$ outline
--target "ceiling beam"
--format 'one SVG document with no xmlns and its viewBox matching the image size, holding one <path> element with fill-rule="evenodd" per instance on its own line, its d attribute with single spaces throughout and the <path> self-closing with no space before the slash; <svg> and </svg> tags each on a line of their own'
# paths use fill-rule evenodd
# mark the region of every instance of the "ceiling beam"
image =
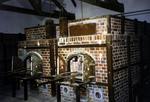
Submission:
<svg viewBox="0 0 150 102">
<path fill-rule="evenodd" d="M 31 15 L 41 16 L 45 17 L 58 18 L 60 17 L 61 11 L 55 11 L 54 9 L 53 13 L 45 12 L 42 11 L 40 14 L 38 13 L 34 10 L 23 8 L 11 6 L 6 5 L 2 4 L 0 6 L 0 10 L 2 10 L 14 12 L 26 14 Z M 72 20 L 75 19 L 75 15 L 71 13 L 67 13 L 67 15 L 66 15 L 68 19 Z"/>
<path fill-rule="evenodd" d="M 65 8 L 56 0 L 49 0 L 53 2 L 54 2 L 57 7 L 64 12 L 67 12 Z"/>
<path fill-rule="evenodd" d="M 71 1 L 73 4 L 75 8 L 77 5 L 75 1 L 76 0 L 71 0 Z"/>
<path fill-rule="evenodd" d="M 104 8 L 118 12 L 124 12 L 124 5 L 120 3 L 116 0 L 100 1 L 101 0 L 79 0 L 87 3 L 88 3 L 92 5 L 98 6 Z"/>
<path fill-rule="evenodd" d="M 41 13 L 42 11 L 42 7 L 41 0 L 28 0 L 36 12 Z"/>
</svg>

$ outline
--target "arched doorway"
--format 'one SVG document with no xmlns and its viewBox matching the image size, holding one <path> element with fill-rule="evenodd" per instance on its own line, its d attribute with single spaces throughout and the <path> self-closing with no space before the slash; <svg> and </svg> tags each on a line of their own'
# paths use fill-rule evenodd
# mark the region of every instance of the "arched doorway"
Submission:
<svg viewBox="0 0 150 102">
<path fill-rule="evenodd" d="M 43 70 L 42 69 L 43 60 L 42 62 L 43 59 L 42 56 L 37 52 L 30 51 L 32 52 L 28 52 L 26 55 L 25 60 L 24 58 L 24 63 L 26 67 L 27 71 L 30 75 L 42 75 Z"/>
<path fill-rule="evenodd" d="M 95 62 L 94 60 L 90 55 L 82 53 L 78 53 L 70 55 L 67 59 L 67 71 L 70 72 L 77 72 L 81 74 L 81 75 L 76 77 L 77 80 L 83 80 L 81 81 L 85 80 L 84 81 L 88 80 L 90 76 L 95 76 Z"/>
</svg>

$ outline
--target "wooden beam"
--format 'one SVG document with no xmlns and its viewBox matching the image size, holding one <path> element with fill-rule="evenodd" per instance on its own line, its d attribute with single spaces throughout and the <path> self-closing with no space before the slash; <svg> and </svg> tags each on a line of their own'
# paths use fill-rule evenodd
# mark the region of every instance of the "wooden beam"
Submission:
<svg viewBox="0 0 150 102">
<path fill-rule="evenodd" d="M 67 17 L 67 11 L 62 5 L 59 1 L 58 3 L 58 0 L 48 0 L 51 1 L 54 3 L 55 3 L 55 4 L 61 11 L 61 12 L 60 16 L 63 17 Z"/>
<path fill-rule="evenodd" d="M 88 3 L 92 5 L 98 6 L 104 8 L 115 11 L 120 12 L 124 12 L 124 5 L 120 3 L 119 4 L 116 0 L 108 1 L 104 2 L 106 1 L 94 0 L 79 0 L 87 3 Z"/>
<path fill-rule="evenodd" d="M 34 10 L 40 14 L 42 11 L 42 7 L 41 0 L 28 0 L 34 9 Z"/>
<path fill-rule="evenodd" d="M 55 3 L 55 4 L 61 11 L 66 12 L 67 12 L 63 6 L 56 0 L 49 0 L 51 1 Z"/>
<path fill-rule="evenodd" d="M 77 5 L 75 1 L 76 0 L 71 0 L 71 1 L 73 4 L 75 8 Z"/>
<path fill-rule="evenodd" d="M 61 13 L 60 11 L 53 11 L 53 13 L 45 12 L 41 12 L 41 14 L 38 13 L 34 10 L 23 8 L 11 6 L 6 5 L 2 4 L 1 6 L 0 4 L 0 10 L 2 10 L 14 12 L 26 14 L 39 16 L 50 17 L 55 18 L 59 18 Z M 75 19 L 75 15 L 71 13 L 67 13 L 67 16 L 69 20 L 71 20 Z"/>
</svg>

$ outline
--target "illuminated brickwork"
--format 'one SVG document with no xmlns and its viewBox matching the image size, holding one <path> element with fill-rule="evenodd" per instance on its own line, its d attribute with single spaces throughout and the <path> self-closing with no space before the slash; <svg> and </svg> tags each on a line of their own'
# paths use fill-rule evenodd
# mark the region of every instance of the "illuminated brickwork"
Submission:
<svg viewBox="0 0 150 102">
<path fill-rule="evenodd" d="M 111 25 L 110 29 L 111 27 L 111 34 L 121 34 L 121 19 L 119 18 L 113 17 L 110 18 L 111 20 L 110 19 Z"/>
<path fill-rule="evenodd" d="M 106 57 L 106 48 L 102 47 L 91 47 L 89 48 L 58 48 L 58 55 L 62 57 L 65 61 L 67 60 L 67 56 L 68 56 L 74 53 L 70 53 L 72 52 L 79 53 L 88 54 L 88 53 L 92 55 L 92 58 L 96 59 L 95 62 L 95 68 L 96 72 L 95 70 L 96 80 L 97 82 L 106 83 L 108 82 L 107 77 L 107 64 L 106 60 L 107 62 Z M 102 59 L 101 57 L 102 55 Z"/>
<path fill-rule="evenodd" d="M 108 89 L 107 96 L 105 93 L 107 92 L 104 92 L 104 96 L 108 97 L 108 99 L 104 99 L 104 102 L 108 102 L 109 100 L 113 98 L 116 102 L 128 102 L 129 100 L 129 74 L 130 70 L 128 68 L 130 62 L 130 64 L 135 63 L 140 61 L 139 41 L 137 37 L 135 37 L 136 30 L 135 21 L 123 18 L 121 18 L 113 16 L 101 16 L 103 17 L 87 19 L 73 21 L 68 24 L 68 33 L 72 36 L 67 37 L 59 38 L 58 43 L 59 48 L 58 49 L 58 55 L 62 57 L 61 58 L 65 64 L 66 68 L 68 67 L 67 64 L 67 59 L 69 55 L 76 53 L 85 53 L 92 57 L 95 61 L 95 81 L 97 82 L 111 84 L 112 90 Z M 80 35 L 80 31 L 75 31 L 79 33 L 79 34 L 74 33 L 75 35 L 73 36 L 71 31 L 70 30 L 72 26 L 76 26 L 76 29 L 80 29 L 78 27 L 84 28 L 89 27 L 86 25 L 91 24 L 92 27 L 92 25 L 95 23 L 96 25 L 96 30 L 95 34 L 88 35 L 84 35 L 85 33 L 82 35 L 82 32 Z M 131 73 L 132 73 L 131 77 L 131 82 L 135 84 L 135 79 L 139 80 L 139 74 L 137 74 L 139 70 L 139 68 L 132 68 L 131 66 Z M 113 65 L 108 65 L 108 60 L 112 60 L 111 63 Z M 109 76 L 109 69 L 112 74 L 112 76 Z M 110 36 L 111 37 L 110 41 L 106 38 Z M 107 48 L 110 44 L 111 48 L 112 49 L 107 49 Z M 112 91 L 114 96 L 111 96 L 110 92 Z M 124 30 L 125 35 L 121 35 Z M 107 45 L 105 46 L 95 46 L 97 45 Z M 107 50 L 111 50 L 111 54 L 107 53 L 110 52 Z M 90 34 L 92 31 L 87 30 Z M 109 77 L 112 77 L 112 82 Z M 91 29 L 94 30 L 93 26 Z M 130 54 L 130 59 L 129 57 Z M 108 68 L 111 67 L 113 68 Z M 137 77 L 135 76 L 138 75 Z"/>
<path fill-rule="evenodd" d="M 127 36 L 113 35 L 115 36 L 110 35 L 92 35 L 90 36 L 80 36 L 64 38 L 59 38 L 58 45 L 59 45 L 58 52 L 58 56 L 61 56 L 62 59 L 64 59 L 64 61 L 67 61 L 68 56 L 75 53 L 85 53 L 92 57 L 95 61 L 95 80 L 96 82 L 108 84 L 108 65 L 107 60 L 110 56 L 107 55 L 107 43 L 109 46 L 109 41 L 107 41 L 107 37 L 111 36 L 112 45 L 112 60 L 113 66 L 112 66 L 114 70 L 125 67 L 127 67 L 128 59 L 127 52 Z M 119 72 L 114 73 L 114 82 L 113 84 L 115 88 L 114 94 L 117 93 L 121 95 L 117 97 L 114 98 L 118 101 L 116 102 L 122 102 L 118 100 L 120 100 L 127 99 L 127 100 L 123 102 L 129 102 L 127 101 L 128 99 L 128 94 L 125 93 L 128 93 L 128 71 L 126 70 L 122 70 Z M 104 92 L 104 97 L 108 97 L 108 93 Z M 93 40 L 95 41 L 95 45 L 93 45 L 94 43 L 92 39 L 93 38 L 100 38 Z M 106 45 L 105 47 L 101 46 L 99 45 Z M 75 43 L 76 40 L 78 40 L 78 43 Z M 82 44 L 87 41 L 89 41 L 85 44 Z M 107 100 L 103 101 L 105 102 L 109 101 Z M 91 45 L 93 46 L 87 47 L 90 45 Z M 119 86 L 117 85 L 122 85 L 124 86 Z M 74 41 L 72 40 L 69 39 L 74 39 Z M 86 46 L 84 46 L 81 45 L 85 45 Z M 65 62 L 66 65 L 67 62 Z M 100 46 L 95 46 L 98 45 Z M 75 47 L 70 47 L 73 46 Z M 67 64 L 66 67 L 67 69 Z M 126 40 L 124 40 L 125 38 Z M 87 39 L 89 40 L 86 40 Z M 125 90 L 127 91 L 124 91 Z"/>
<path fill-rule="evenodd" d="M 33 40 L 36 39 L 34 40 L 39 39 L 46 39 L 47 37 L 47 35 L 45 26 L 38 26 L 40 27 L 36 26 L 38 27 L 27 28 L 25 29 L 26 39 L 29 40 Z"/>
<path fill-rule="evenodd" d="M 56 67 L 56 46 L 57 42 L 56 39 L 45 39 L 48 37 L 45 26 L 39 26 L 35 27 L 27 28 L 25 29 L 26 37 L 26 41 L 23 41 L 19 42 L 18 46 L 20 51 L 24 49 L 26 53 L 24 53 L 24 60 L 27 56 L 28 58 L 28 53 L 36 53 L 40 55 L 41 57 L 42 55 L 42 75 L 45 76 L 51 76 L 52 72 L 52 67 Z M 42 94 L 49 95 L 51 95 L 51 84 L 47 84 L 47 90 L 46 92 L 42 92 Z M 48 80 L 40 80 L 40 82 L 46 81 Z M 60 31 L 57 31 L 57 35 L 59 32 Z M 59 30 L 58 26 L 57 29 L 58 30 Z"/>
<path fill-rule="evenodd" d="M 113 66 L 114 71 L 115 70 L 123 67 L 127 67 L 128 61 L 127 46 L 127 36 L 115 35 L 114 37 L 113 35 L 112 42 L 112 52 Z"/>
<path fill-rule="evenodd" d="M 70 29 L 69 29 L 71 26 L 80 25 L 81 25 L 82 28 L 82 25 L 87 24 L 93 23 L 91 24 L 95 23 L 96 25 L 96 29 L 95 27 L 96 31 L 95 33 L 98 34 L 107 34 L 108 32 L 108 27 L 107 29 L 108 23 L 108 21 L 107 16 L 103 16 L 105 17 L 95 18 L 88 19 L 82 20 L 77 20 L 73 22 L 70 22 L 68 25 L 68 30 L 70 36 Z M 80 34 L 80 30 L 78 35 L 81 35 L 83 34 Z"/>
<path fill-rule="evenodd" d="M 47 39 L 47 34 L 45 29 L 42 25 L 41 27 L 29 28 L 26 29 L 27 41 L 20 42 L 19 47 L 27 50 L 27 52 L 33 51 L 39 53 L 43 58 L 43 75 L 48 76 L 52 74 L 52 68 L 57 68 L 57 74 L 65 72 L 71 71 L 71 68 L 75 68 L 79 63 L 83 69 L 83 74 L 88 73 L 86 69 L 94 68 L 94 86 L 102 88 L 103 102 L 111 102 L 112 99 L 116 102 L 129 102 L 129 83 L 129 77 L 131 73 L 131 80 L 132 86 L 138 83 L 140 74 L 139 76 L 140 67 L 136 65 L 134 67 L 132 64 L 136 64 L 136 63 L 140 62 L 140 56 L 139 41 L 138 37 L 135 37 L 136 33 L 135 28 L 136 30 L 135 21 L 134 21 L 113 16 L 101 16 L 103 17 L 92 18 L 72 21 L 68 23 L 68 36 L 62 34 L 60 38 L 59 33 L 59 27 L 56 27 L 56 32 L 58 40 L 54 39 Z M 76 29 L 89 29 L 87 31 L 78 31 Z M 76 62 L 71 65 L 73 61 L 77 60 L 77 62 L 80 58 L 80 63 Z M 49 93 L 51 89 L 50 83 L 48 86 Z M 71 59 L 74 55 L 74 60 Z M 61 93 L 62 97 L 65 94 Z M 125 34 L 122 34 L 123 30 Z M 86 79 L 81 81 L 87 81 Z M 130 64 L 132 65 L 129 69 Z M 58 53 L 58 57 L 56 57 Z M 82 60 L 82 56 L 84 56 L 83 58 Z M 72 90 L 71 92 L 73 92 L 73 88 Z M 89 28 L 90 26 L 91 30 Z M 92 63 L 89 62 L 92 61 Z M 90 101 L 93 102 L 95 101 Z"/>
<path fill-rule="evenodd" d="M 50 54 L 52 54 L 56 55 L 56 52 L 55 51 L 49 52 L 51 51 L 50 48 L 51 43 L 53 47 L 54 45 L 55 47 L 56 42 L 55 44 L 55 40 L 38 40 L 33 41 L 28 41 L 20 42 L 19 47 L 21 49 L 26 49 L 26 54 L 30 52 L 32 53 L 33 52 L 39 53 L 42 57 L 43 58 L 42 61 L 43 64 L 42 65 L 43 76 L 51 76 L 51 70 L 52 70 L 50 62 Z M 49 95 L 51 95 L 51 85 L 49 84 L 48 83 Z M 46 95 L 48 93 L 42 93 Z M 38 42 L 40 45 L 37 45 Z M 45 80 L 40 80 L 43 81 L 47 81 Z M 56 58 L 52 58 L 55 59 L 56 61 Z M 57 64 L 52 63 L 55 65 Z M 46 48 L 41 48 L 44 47 Z M 26 55 L 25 57 L 27 57 Z"/>
<path fill-rule="evenodd" d="M 60 38 L 59 37 L 58 46 L 73 45 L 79 45 L 94 44 L 106 44 L 106 35 L 102 35 L 98 34 L 99 35 L 95 35 L 83 36 L 69 37 L 64 38 L 66 37 Z"/>
</svg>

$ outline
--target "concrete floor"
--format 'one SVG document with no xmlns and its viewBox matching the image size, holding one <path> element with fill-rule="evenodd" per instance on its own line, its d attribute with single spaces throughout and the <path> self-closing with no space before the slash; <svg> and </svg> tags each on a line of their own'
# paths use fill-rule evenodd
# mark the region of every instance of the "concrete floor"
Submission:
<svg viewBox="0 0 150 102">
<path fill-rule="evenodd" d="M 6 87 L 0 87 L 0 102 L 57 102 L 56 97 L 52 97 L 43 95 L 38 92 L 39 91 L 33 90 L 31 91 L 30 89 L 29 96 L 29 97 L 27 101 L 24 101 L 23 92 L 23 88 L 21 88 L 18 92 L 17 90 L 17 94 L 16 98 L 13 98 L 12 96 L 11 89 L 12 88 L 8 87 L 4 86 Z M 150 102 L 150 93 L 149 95 L 150 91 L 150 85 L 148 82 L 148 85 L 147 83 L 141 92 L 143 96 L 143 98 L 142 102 Z"/>
<path fill-rule="evenodd" d="M 21 89 L 17 91 L 17 95 L 14 99 L 12 96 L 11 89 L 10 87 L 5 88 L 7 87 L 3 88 L 3 90 L 1 87 L 0 92 L 0 102 L 57 102 L 56 99 L 56 97 L 52 97 L 43 95 L 38 92 L 39 91 L 33 90 L 32 91 L 30 90 L 31 91 L 27 94 L 29 94 L 28 100 L 26 101 L 24 101 L 23 90 L 23 88 L 21 88 Z"/>
</svg>

